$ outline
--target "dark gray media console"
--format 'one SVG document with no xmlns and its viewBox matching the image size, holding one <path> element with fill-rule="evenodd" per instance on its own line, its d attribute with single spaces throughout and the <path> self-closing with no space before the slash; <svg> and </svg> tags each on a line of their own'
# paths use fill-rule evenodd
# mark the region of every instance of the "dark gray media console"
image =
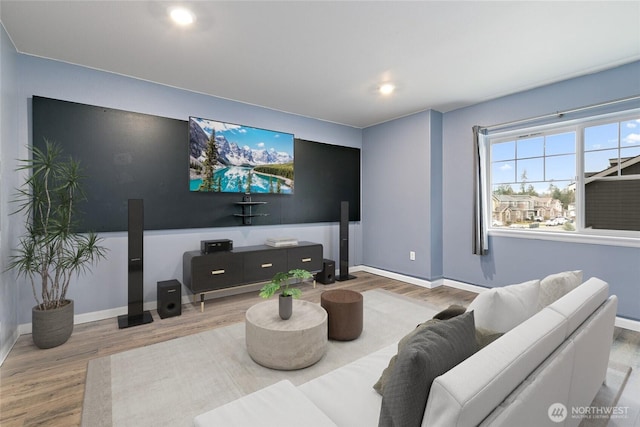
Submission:
<svg viewBox="0 0 640 427">
<path fill-rule="evenodd" d="M 230 251 L 222 251 L 205 254 L 198 250 L 183 253 L 183 284 L 195 295 L 200 294 L 201 312 L 204 308 L 204 298 L 206 293 L 219 292 L 222 296 L 259 289 L 251 284 L 269 281 L 275 273 L 297 269 L 303 269 L 316 273 L 322 270 L 323 262 L 323 248 L 321 244 L 309 242 L 299 242 L 297 246 L 273 247 L 265 245 L 238 247 Z"/>
</svg>

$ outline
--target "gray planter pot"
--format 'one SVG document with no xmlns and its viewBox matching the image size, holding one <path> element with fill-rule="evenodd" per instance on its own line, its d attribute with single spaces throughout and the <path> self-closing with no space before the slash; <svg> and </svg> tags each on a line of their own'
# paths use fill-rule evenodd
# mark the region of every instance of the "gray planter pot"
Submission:
<svg viewBox="0 0 640 427">
<path fill-rule="evenodd" d="M 286 320 L 290 318 L 292 314 L 292 306 L 293 296 L 285 296 L 280 293 L 279 300 L 279 315 L 281 319 Z"/>
<path fill-rule="evenodd" d="M 60 345 L 66 342 L 71 335 L 73 330 L 74 310 L 74 305 L 73 300 L 68 300 L 69 303 L 59 308 L 51 310 L 39 310 L 35 307 L 32 308 L 32 338 L 35 345 L 42 349 L 52 348 Z"/>
</svg>

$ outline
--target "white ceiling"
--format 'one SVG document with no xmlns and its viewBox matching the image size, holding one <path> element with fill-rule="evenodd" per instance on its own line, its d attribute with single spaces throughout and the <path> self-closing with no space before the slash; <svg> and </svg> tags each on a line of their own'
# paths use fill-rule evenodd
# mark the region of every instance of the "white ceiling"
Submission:
<svg viewBox="0 0 640 427">
<path fill-rule="evenodd" d="M 364 127 L 426 109 L 445 112 L 493 98 L 640 60 L 640 1 L 500 1 L 496 2 L 474 1 L 193 1 L 62 1 L 0 0 L 0 17 L 18 52 L 72 63 L 225 98 L 356 127 Z M 167 19 L 167 9 L 177 4 L 188 5 L 198 17 L 191 28 L 177 28 Z M 390 98 L 379 95 L 375 89 L 384 81 L 393 81 L 398 88 Z"/>
</svg>

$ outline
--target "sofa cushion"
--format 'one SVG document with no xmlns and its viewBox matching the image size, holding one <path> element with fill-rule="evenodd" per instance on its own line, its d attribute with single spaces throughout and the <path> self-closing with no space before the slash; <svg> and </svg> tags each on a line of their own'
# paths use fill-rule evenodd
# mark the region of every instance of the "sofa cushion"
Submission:
<svg viewBox="0 0 640 427">
<path fill-rule="evenodd" d="M 230 427 L 263 426 L 305 426 L 326 427 L 337 426 L 324 413 L 313 404 L 306 395 L 299 390 L 289 380 L 284 380 L 250 394 L 200 415 L 194 418 L 194 427 L 217 427 L 221 426 Z"/>
<path fill-rule="evenodd" d="M 582 283 L 583 279 L 583 275 L 581 270 L 576 270 L 574 271 L 568 271 L 550 275 L 541 280 L 540 285 L 540 290 L 538 300 L 538 311 L 547 306 L 574 289 Z"/>
<path fill-rule="evenodd" d="M 468 307 L 467 311 L 475 311 L 475 322 L 477 327 L 499 332 L 507 332 L 533 315 L 537 310 L 537 304 L 540 287 L 540 280 L 533 280 L 524 283 L 494 288 L 484 291 L 477 296 Z"/>
<path fill-rule="evenodd" d="M 462 314 L 466 311 L 465 307 L 458 305 L 450 305 L 447 309 L 443 310 L 432 317 L 433 319 L 442 320 L 446 320 L 457 316 Z"/>
<path fill-rule="evenodd" d="M 448 320 L 432 323 L 422 328 L 415 334 L 410 339 L 399 353 L 391 375 L 384 388 L 378 426 L 401 426 L 405 427 L 420 426 L 422 421 L 429 392 L 433 380 L 473 354 L 476 350 L 474 315 L 472 311 Z"/>
<path fill-rule="evenodd" d="M 377 382 L 372 386 L 381 396 L 383 393 L 384 387 L 388 381 L 395 365 L 398 355 L 406 346 L 408 342 L 412 340 L 415 335 L 419 333 L 425 328 L 439 321 L 436 319 L 432 319 L 419 325 L 400 340 L 398 344 L 398 351 L 389 361 L 387 367 L 383 370 L 381 375 Z"/>
<path fill-rule="evenodd" d="M 504 333 L 500 332 L 493 331 L 482 328 L 476 328 L 476 341 L 478 345 L 478 350 L 483 348 L 490 344 L 497 339 L 504 335 Z"/>
<path fill-rule="evenodd" d="M 383 348 L 298 386 L 301 391 L 324 413 L 336 424 L 340 426 L 373 426 L 377 425 L 382 397 L 372 389 L 372 385 L 378 377 L 396 351 L 398 345 L 394 343 Z"/>
</svg>

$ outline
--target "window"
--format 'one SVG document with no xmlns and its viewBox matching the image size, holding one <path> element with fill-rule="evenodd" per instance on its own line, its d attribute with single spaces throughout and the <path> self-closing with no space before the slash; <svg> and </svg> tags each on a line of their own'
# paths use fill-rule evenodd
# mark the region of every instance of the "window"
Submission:
<svg viewBox="0 0 640 427">
<path fill-rule="evenodd" d="M 586 233 L 636 235 L 640 228 L 640 111 L 635 111 L 585 119 L 573 122 L 489 135 L 490 207 L 492 229 L 516 229 L 571 234 Z"/>
</svg>

